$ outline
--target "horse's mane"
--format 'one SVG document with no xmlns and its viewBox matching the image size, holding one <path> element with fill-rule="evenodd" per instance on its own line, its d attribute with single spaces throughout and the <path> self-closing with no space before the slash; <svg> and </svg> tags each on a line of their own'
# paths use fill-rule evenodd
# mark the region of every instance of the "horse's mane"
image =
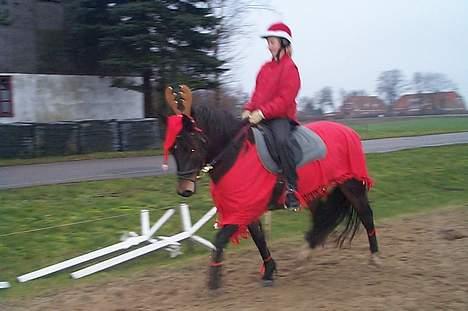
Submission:
<svg viewBox="0 0 468 311">
<path fill-rule="evenodd" d="M 208 161 L 212 160 L 222 152 L 223 152 L 222 158 L 217 166 L 211 176 L 215 182 L 219 178 L 229 169 L 236 159 L 243 141 L 241 140 L 232 144 L 232 140 L 236 134 L 242 128 L 242 123 L 240 119 L 235 117 L 231 112 L 226 109 L 210 104 L 202 103 L 194 103 L 192 107 L 192 115 L 198 127 L 202 129 L 208 140 Z"/>
<path fill-rule="evenodd" d="M 195 120 L 196 120 L 197 126 L 204 130 L 207 136 L 216 140 L 223 139 L 225 140 L 230 138 L 241 128 L 241 123 L 239 119 L 233 116 L 231 112 L 226 109 L 211 104 L 201 103 L 195 103 L 192 108 L 192 113 Z"/>
</svg>

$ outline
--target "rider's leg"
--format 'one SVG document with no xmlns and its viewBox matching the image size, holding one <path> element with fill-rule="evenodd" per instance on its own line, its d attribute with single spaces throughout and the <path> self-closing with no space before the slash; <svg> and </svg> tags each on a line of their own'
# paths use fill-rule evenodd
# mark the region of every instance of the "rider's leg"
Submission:
<svg viewBox="0 0 468 311">
<path fill-rule="evenodd" d="M 289 119 L 273 119 L 268 121 L 268 125 L 272 131 L 275 141 L 277 152 L 279 158 L 283 176 L 284 176 L 287 182 L 286 207 L 290 209 L 297 209 L 301 206 L 295 194 L 297 190 L 297 175 L 294 157 L 290 147 L 291 131 L 293 126 Z"/>
</svg>

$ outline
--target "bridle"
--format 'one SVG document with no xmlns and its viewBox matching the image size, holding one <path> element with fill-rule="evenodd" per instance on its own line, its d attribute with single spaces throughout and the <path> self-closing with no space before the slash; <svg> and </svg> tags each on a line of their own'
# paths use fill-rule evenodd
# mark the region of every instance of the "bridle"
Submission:
<svg viewBox="0 0 468 311">
<path fill-rule="evenodd" d="M 215 166 L 226 154 L 229 149 L 240 141 L 244 137 L 251 126 L 248 120 L 244 120 L 240 129 L 229 143 L 209 162 L 202 165 L 200 169 L 196 168 L 188 170 L 182 171 L 177 170 L 177 177 L 184 180 L 189 180 L 195 182 L 192 178 L 186 176 L 193 176 L 194 173 L 197 173 L 197 177 L 199 178 L 213 170 Z M 206 145 L 208 145 L 208 138 L 205 134 L 201 129 L 196 127 L 198 135 L 202 135 L 201 141 Z M 196 152 L 196 148 L 192 148 L 192 152 Z M 199 174 L 201 172 L 204 174 Z"/>
<path fill-rule="evenodd" d="M 189 134 L 192 135 L 196 134 L 201 135 L 200 141 L 206 146 L 208 145 L 208 138 L 201 128 L 196 127 L 195 120 L 191 117 L 192 98 L 192 94 L 190 89 L 185 85 L 179 85 L 179 92 L 176 93 L 172 87 L 168 86 L 165 91 L 165 96 L 166 102 L 171 109 L 177 116 L 190 118 L 193 125 L 194 132 Z M 199 173 L 209 173 L 215 166 L 225 155 L 232 146 L 240 141 L 240 139 L 244 137 L 250 127 L 250 123 L 246 120 L 243 120 L 241 129 L 237 132 L 235 136 L 209 163 L 205 163 L 201 165 L 201 168 L 196 168 L 183 171 L 177 171 L 177 177 L 182 180 L 186 180 L 196 183 L 192 176 L 196 173 L 197 178 L 201 177 Z M 175 140 L 174 148 L 177 148 L 177 139 L 181 137 L 178 133 Z M 195 147 L 191 148 L 191 152 L 196 152 Z M 178 109 L 181 105 L 182 110 Z M 181 166 L 177 165 L 178 169 Z"/>
<path fill-rule="evenodd" d="M 202 165 L 201 168 L 195 168 L 187 170 L 181 171 L 178 169 L 176 173 L 176 174 L 179 179 L 193 181 L 191 182 L 195 182 L 195 180 L 190 176 L 193 176 L 195 172 L 198 175 L 200 169 L 201 171 L 204 165 Z M 206 145 L 208 141 L 207 137 L 206 136 L 201 129 L 197 128 L 196 129 L 197 134 L 201 135 L 201 136 L 200 140 Z M 192 145 L 190 148 L 192 153 L 197 152 L 197 151 L 196 147 Z M 175 148 L 177 148 L 177 142 L 174 147 Z M 177 165 L 177 169 L 181 166 Z M 193 133 L 189 135 L 194 135 L 194 133 Z"/>
<path fill-rule="evenodd" d="M 247 121 L 249 120 L 244 120 L 241 128 L 236 134 L 234 138 L 208 163 L 203 166 L 201 170 L 204 173 L 209 173 L 222 158 L 231 147 L 240 141 L 240 139 L 244 137 L 247 132 L 250 128 L 251 124 Z"/>
</svg>

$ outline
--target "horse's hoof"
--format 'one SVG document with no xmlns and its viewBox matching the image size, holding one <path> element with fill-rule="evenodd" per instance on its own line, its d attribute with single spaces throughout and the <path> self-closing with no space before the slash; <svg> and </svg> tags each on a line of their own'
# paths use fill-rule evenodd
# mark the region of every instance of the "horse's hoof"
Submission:
<svg viewBox="0 0 468 311">
<path fill-rule="evenodd" d="M 213 266 L 209 269 L 208 288 L 211 290 L 216 290 L 220 288 L 221 286 L 221 266 Z"/>
<path fill-rule="evenodd" d="M 274 285 L 274 280 L 263 280 L 263 287 L 273 287 Z"/>
<path fill-rule="evenodd" d="M 373 253 L 375 254 L 371 254 L 369 260 L 369 264 L 379 268 L 382 267 L 382 260 L 380 258 L 377 253 Z"/>
<path fill-rule="evenodd" d="M 216 290 L 220 288 L 221 288 L 221 281 L 219 277 L 215 276 L 214 278 L 212 275 L 208 281 L 208 289 L 211 290 Z"/>
<path fill-rule="evenodd" d="M 212 291 L 219 290 L 217 289 L 221 288 L 220 283 L 218 282 L 214 282 L 210 281 L 209 283 L 208 281 L 208 289 Z"/>
</svg>

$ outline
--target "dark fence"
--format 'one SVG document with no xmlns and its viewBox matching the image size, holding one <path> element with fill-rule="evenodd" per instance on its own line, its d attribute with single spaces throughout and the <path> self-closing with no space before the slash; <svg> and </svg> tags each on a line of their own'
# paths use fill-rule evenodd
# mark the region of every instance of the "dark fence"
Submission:
<svg viewBox="0 0 468 311">
<path fill-rule="evenodd" d="M 0 125 L 0 157 L 6 157 L 10 158 L 17 157 L 30 157 L 34 156 L 35 148 L 34 149 L 35 133 L 35 126 L 32 124 L 23 124 L 19 123 L 17 124 L 5 124 Z"/>
<path fill-rule="evenodd" d="M 159 148 L 162 143 L 158 119 L 131 119 L 129 120 L 86 120 L 65 122 L 43 123 L 22 123 L 0 124 L 0 158 L 24 158 L 42 156 L 80 154 L 98 152 L 141 150 Z"/>
</svg>

